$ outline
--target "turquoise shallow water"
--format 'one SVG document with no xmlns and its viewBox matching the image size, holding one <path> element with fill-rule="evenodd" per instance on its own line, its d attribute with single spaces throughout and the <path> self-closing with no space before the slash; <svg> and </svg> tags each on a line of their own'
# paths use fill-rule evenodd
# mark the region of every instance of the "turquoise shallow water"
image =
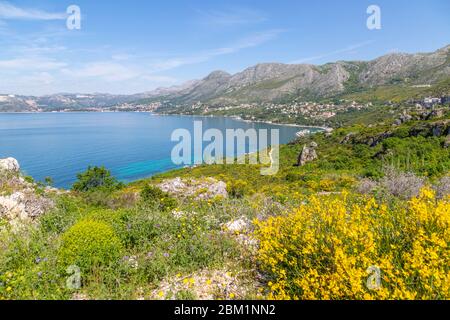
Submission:
<svg viewBox="0 0 450 320">
<path fill-rule="evenodd" d="M 215 127 L 223 132 L 227 129 L 247 128 L 266 129 L 276 128 L 280 130 L 280 143 L 286 143 L 295 138 L 295 133 L 301 129 L 297 127 L 281 126 L 259 123 L 251 123 L 239 121 L 230 118 L 210 117 L 164 116 L 145 113 L 36 113 L 34 114 L 0 114 L 0 158 L 11 157 L 18 159 L 24 172 L 40 182 L 47 176 L 53 177 L 56 187 L 69 188 L 76 179 L 76 174 L 83 171 L 90 165 L 103 165 L 112 171 L 114 175 L 122 181 L 128 182 L 179 167 L 171 162 L 171 150 L 178 142 L 171 142 L 171 134 L 175 129 L 182 128 L 193 131 L 194 120 L 202 121 L 204 130 Z M 249 152 L 255 151 L 258 146 L 247 146 Z"/>
</svg>

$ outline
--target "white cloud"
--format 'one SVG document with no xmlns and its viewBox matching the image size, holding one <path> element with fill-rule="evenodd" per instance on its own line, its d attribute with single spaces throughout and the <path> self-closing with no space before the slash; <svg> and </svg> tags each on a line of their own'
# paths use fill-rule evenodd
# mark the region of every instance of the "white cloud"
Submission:
<svg viewBox="0 0 450 320">
<path fill-rule="evenodd" d="M 65 75 L 74 77 L 85 78 L 93 77 L 96 78 L 101 78 L 107 81 L 119 81 L 128 80 L 136 77 L 140 74 L 136 70 L 118 63 L 105 61 L 107 62 L 96 62 L 90 63 L 80 68 L 72 69 L 63 69 L 62 71 Z"/>
<path fill-rule="evenodd" d="M 370 40 L 359 43 L 351 45 L 341 49 L 322 54 L 315 56 L 314 56 L 303 58 L 290 62 L 292 64 L 299 64 L 312 61 L 318 60 L 329 57 L 339 54 L 346 53 L 354 52 L 357 49 L 371 44 L 375 41 Z"/>
<path fill-rule="evenodd" d="M 65 68 L 61 70 L 63 76 L 81 78 L 91 78 L 100 79 L 107 82 L 118 82 L 130 80 L 143 80 L 151 82 L 172 83 L 178 82 L 177 80 L 171 77 L 151 74 L 143 72 L 142 69 L 134 65 L 126 65 L 111 61 L 101 61 L 86 64 L 80 68 L 73 68 L 71 69 Z"/>
<path fill-rule="evenodd" d="M 187 65 L 195 64 L 207 61 L 215 57 L 235 53 L 245 49 L 258 46 L 276 38 L 281 33 L 285 31 L 281 29 L 274 29 L 258 33 L 239 41 L 232 46 L 213 49 L 189 56 L 179 57 L 163 60 L 159 60 L 152 63 L 151 66 L 153 72 L 168 70 Z"/>
<path fill-rule="evenodd" d="M 140 78 L 143 80 L 150 81 L 148 82 L 158 83 L 173 84 L 178 82 L 179 81 L 175 78 L 167 76 L 149 75 L 142 75 Z"/>
<path fill-rule="evenodd" d="M 41 85 L 49 85 L 54 83 L 55 79 L 53 75 L 47 72 L 38 72 L 40 73 L 36 73 L 29 75 L 27 75 L 21 78 L 21 81 L 25 83 L 35 83 Z"/>
<path fill-rule="evenodd" d="M 36 9 L 28 8 L 20 8 L 11 4 L 7 2 L 0 2 L 0 19 L 11 19 L 34 20 L 62 20 L 67 18 L 67 15 L 64 13 L 52 13 Z"/>
<path fill-rule="evenodd" d="M 255 33 L 230 45 L 181 56 L 162 56 L 158 59 L 155 53 L 142 55 L 130 54 L 122 50 L 114 51 L 114 48 L 80 48 L 72 49 L 70 45 L 60 41 L 61 37 L 72 36 L 66 30 L 52 29 L 30 33 L 13 32 L 9 29 L 6 37 L 0 36 L 0 46 L 4 49 L 0 54 L 0 70 L 6 82 L 1 83 L 0 90 L 15 93 L 38 94 L 60 92 L 94 92 L 131 93 L 147 91 L 157 87 L 178 84 L 179 80 L 163 74 L 165 70 L 171 70 L 182 66 L 196 64 L 208 61 L 220 56 L 238 53 L 244 49 L 258 46 L 276 38 L 283 30 L 267 30 L 259 33 Z M 14 19 L 48 19 L 52 16 L 42 11 L 23 9 L 8 5 L 0 0 L 0 23 L 3 18 Z M 76 50 L 84 60 L 78 60 L 75 56 Z"/>
<path fill-rule="evenodd" d="M 6 60 L 0 60 L 0 68 L 8 69 L 13 70 L 25 70 L 29 71 L 36 70 L 50 70 L 62 68 L 66 66 L 66 63 L 50 59 L 38 57 L 36 58 L 18 58 Z"/>
<path fill-rule="evenodd" d="M 28 46 L 24 46 L 12 47 L 12 49 L 18 52 L 31 55 L 42 54 L 58 53 L 67 50 L 67 47 L 59 45 L 40 46 L 35 44 Z"/>
</svg>

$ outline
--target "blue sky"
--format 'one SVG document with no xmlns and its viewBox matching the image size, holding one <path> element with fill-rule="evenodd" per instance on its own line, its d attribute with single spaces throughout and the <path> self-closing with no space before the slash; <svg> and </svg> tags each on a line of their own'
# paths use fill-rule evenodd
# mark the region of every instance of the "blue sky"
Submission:
<svg viewBox="0 0 450 320">
<path fill-rule="evenodd" d="M 40 0 L 0 0 L 0 93 L 41 95 L 62 92 L 84 92 L 134 93 L 146 91 L 162 86 L 169 86 L 204 77 L 213 70 L 220 70 L 235 73 L 255 64 L 265 62 L 300 63 L 320 64 L 338 60 L 368 60 L 390 52 L 429 52 L 450 44 L 450 0 L 409 1 L 403 0 L 348 0 L 338 1 L 328 0 L 302 1 L 234 0 L 220 1 L 188 0 L 182 1 L 108 0 Z M 80 6 L 82 18 L 80 30 L 68 30 L 66 26 L 67 7 L 73 4 Z M 381 8 L 381 30 L 370 30 L 366 27 L 367 7 L 374 4 Z"/>
</svg>

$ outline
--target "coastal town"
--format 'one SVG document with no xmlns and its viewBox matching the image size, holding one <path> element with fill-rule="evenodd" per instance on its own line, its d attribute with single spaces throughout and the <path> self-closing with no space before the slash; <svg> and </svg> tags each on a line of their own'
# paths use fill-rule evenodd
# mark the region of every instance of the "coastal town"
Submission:
<svg viewBox="0 0 450 320">
<path fill-rule="evenodd" d="M 395 103 L 391 101 L 387 101 L 383 103 L 375 103 L 369 102 L 363 103 L 352 100 L 348 100 L 342 99 L 331 102 L 295 101 L 288 103 L 249 103 L 233 105 L 212 105 L 200 102 L 190 105 L 166 105 L 163 103 L 155 103 L 145 106 L 140 105 L 135 107 L 137 110 L 147 108 L 154 112 L 169 114 L 200 115 L 212 116 L 214 115 L 229 116 L 248 121 L 280 122 L 287 123 L 320 124 L 329 125 L 338 115 L 369 112 L 378 108 L 388 108 L 390 113 L 397 113 L 432 110 L 448 106 L 450 102 L 450 96 L 445 95 L 440 97 L 426 97 L 422 99 L 411 99 L 403 103 Z M 121 110 L 134 107 L 127 105 L 113 108 L 116 110 Z"/>
</svg>

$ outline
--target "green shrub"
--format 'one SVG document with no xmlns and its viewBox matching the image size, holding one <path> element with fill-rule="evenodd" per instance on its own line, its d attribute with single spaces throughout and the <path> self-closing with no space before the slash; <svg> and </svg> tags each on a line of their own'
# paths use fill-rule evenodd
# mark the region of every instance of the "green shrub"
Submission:
<svg viewBox="0 0 450 320">
<path fill-rule="evenodd" d="M 303 175 L 299 173 L 294 172 L 290 172 L 286 174 L 285 179 L 286 181 L 291 182 L 303 181 Z"/>
<path fill-rule="evenodd" d="M 81 199 L 76 198 L 65 195 L 58 198 L 56 204 L 55 208 L 54 208 L 40 217 L 39 221 L 43 232 L 46 233 L 55 233 L 59 234 L 65 231 L 77 221 L 80 217 L 85 206 Z"/>
<path fill-rule="evenodd" d="M 54 183 L 54 181 L 52 177 L 48 176 L 44 178 L 44 182 L 46 186 L 52 186 Z"/>
<path fill-rule="evenodd" d="M 229 182 L 227 185 L 227 191 L 230 196 L 234 198 L 242 198 L 248 191 L 248 183 L 242 180 L 234 180 L 236 181 Z"/>
<path fill-rule="evenodd" d="M 175 199 L 171 197 L 168 193 L 164 192 L 158 188 L 150 185 L 146 185 L 142 190 L 140 194 L 141 200 L 146 204 L 157 206 L 160 210 L 164 211 L 168 211 L 173 209 L 178 205 Z"/>
<path fill-rule="evenodd" d="M 25 176 L 24 178 L 26 182 L 30 183 L 34 183 L 35 182 L 33 178 L 34 177 L 29 176 Z"/>
<path fill-rule="evenodd" d="M 108 190 L 112 190 L 119 189 L 122 185 L 117 179 L 112 176 L 109 170 L 102 166 L 103 167 L 88 167 L 87 172 L 77 174 L 78 181 L 73 184 L 72 189 L 76 191 L 86 192 L 89 191 L 101 189 Z"/>
<path fill-rule="evenodd" d="M 405 138 L 409 137 L 410 133 L 409 132 L 409 128 L 407 127 L 402 127 L 404 128 L 400 128 L 395 131 L 394 130 L 393 136 L 399 138 Z"/>
<path fill-rule="evenodd" d="M 177 292 L 175 296 L 176 300 L 196 300 L 197 298 L 195 293 L 191 291 L 187 290 L 181 290 Z"/>
<path fill-rule="evenodd" d="M 96 267 L 108 266 L 114 263 L 120 256 L 122 249 L 121 243 L 111 227 L 106 223 L 90 220 L 82 220 L 73 226 L 62 235 L 62 245 L 58 254 L 59 262 L 65 267 L 71 265 L 77 265 L 81 270 L 88 271 Z"/>
</svg>

